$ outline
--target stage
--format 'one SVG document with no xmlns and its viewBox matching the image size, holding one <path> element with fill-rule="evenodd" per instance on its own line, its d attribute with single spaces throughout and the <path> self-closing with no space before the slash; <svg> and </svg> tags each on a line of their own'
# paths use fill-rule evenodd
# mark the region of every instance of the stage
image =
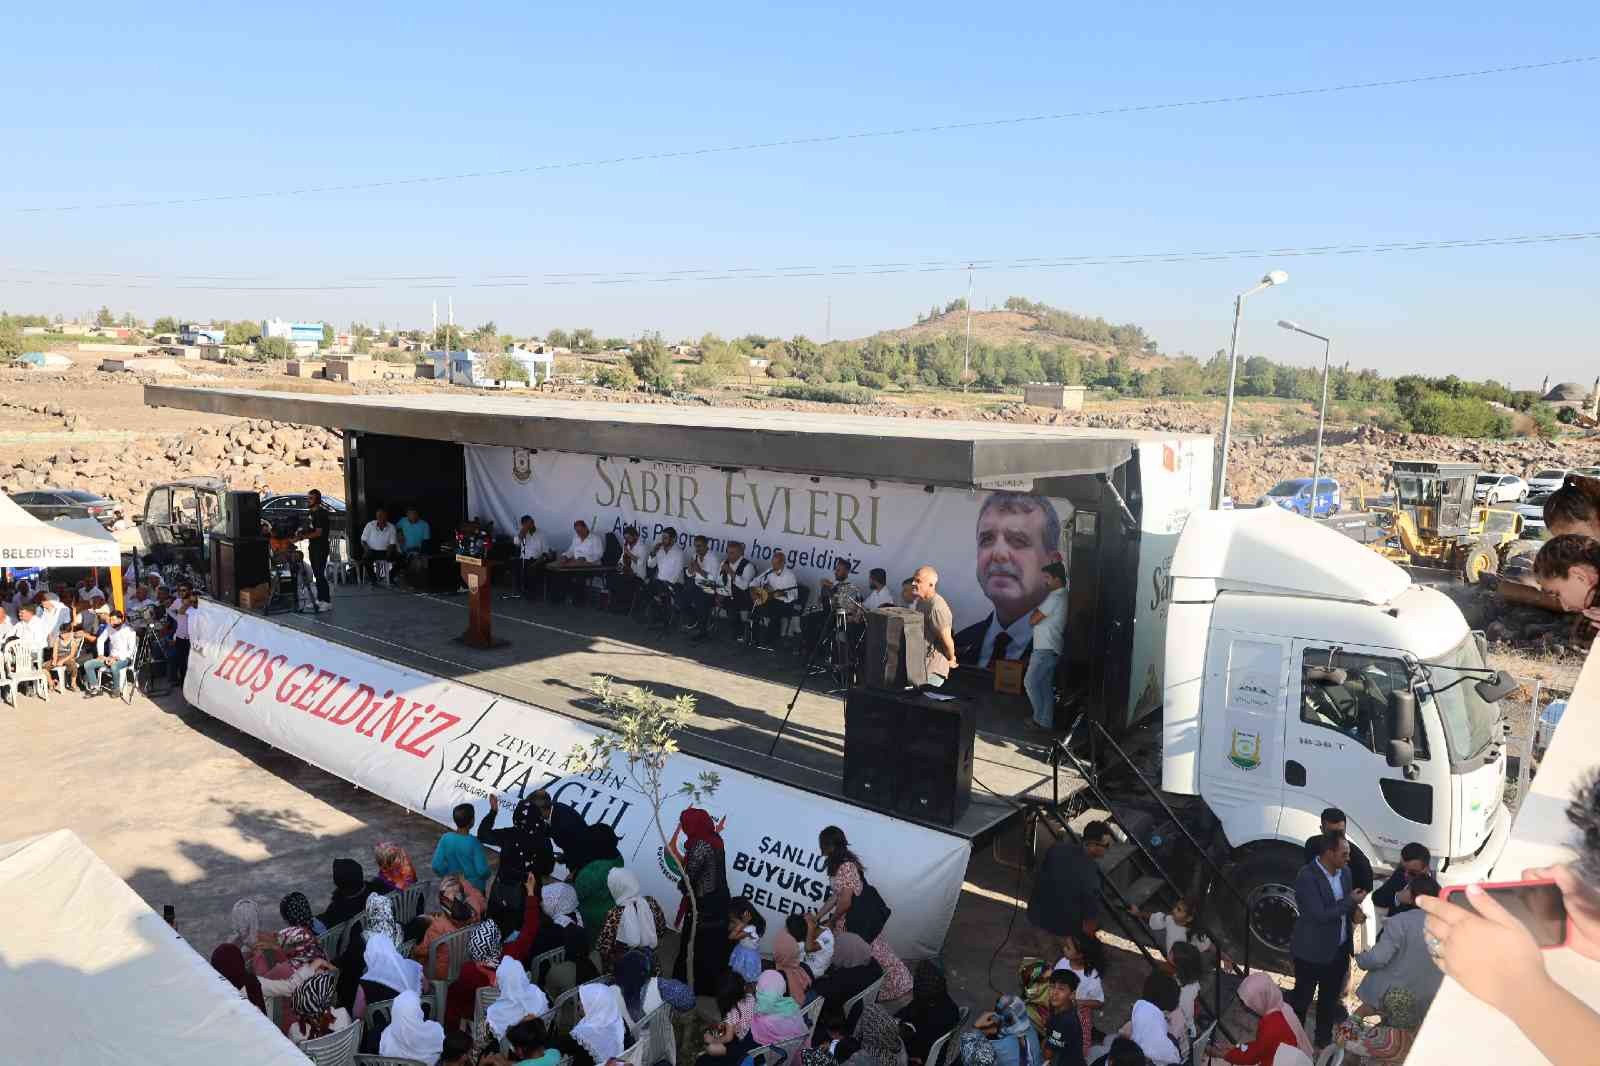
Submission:
<svg viewBox="0 0 1600 1066">
<path fill-rule="evenodd" d="M 529 603 L 495 588 L 493 634 L 507 645 L 479 651 L 456 641 L 467 624 L 466 594 L 440 595 L 362 585 L 334 587 L 334 611 L 320 614 L 273 613 L 267 621 L 412 668 L 592 724 L 605 724 L 589 692 L 592 682 L 603 675 L 665 695 L 689 694 L 696 699 L 696 714 L 679 742 L 686 753 L 845 802 L 841 789 L 844 729 L 843 693 L 826 694 L 833 682 L 829 674 L 810 675 L 775 750 L 769 754 L 803 668 L 796 635 L 774 652 L 754 651 L 721 636 L 696 644 L 688 632 L 665 634 L 620 615 L 590 607 Z M 1046 747 L 1024 731 L 1026 698 L 985 693 L 979 696 L 972 804 L 954 827 L 938 827 L 976 842 L 1018 815 L 1025 801 L 1049 801 L 1052 779 Z"/>
</svg>

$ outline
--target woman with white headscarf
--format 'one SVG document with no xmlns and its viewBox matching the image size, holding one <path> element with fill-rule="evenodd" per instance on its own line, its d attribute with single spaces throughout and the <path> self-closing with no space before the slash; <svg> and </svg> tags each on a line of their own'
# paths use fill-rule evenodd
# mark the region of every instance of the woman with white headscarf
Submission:
<svg viewBox="0 0 1600 1066">
<path fill-rule="evenodd" d="M 384 1057 L 410 1059 L 426 1063 L 437 1062 L 443 1051 L 445 1036 L 442 1024 L 425 1020 L 418 992 L 407 990 L 395 998 L 390 1022 L 383 1031 L 379 1046 L 379 1054 Z"/>
<path fill-rule="evenodd" d="M 621 991 L 614 986 L 595 981 L 581 986 L 579 994 L 583 1017 L 571 1031 L 571 1035 L 591 1056 L 597 1066 L 619 1056 L 625 1047 L 626 1031 L 623 1016 L 624 1005 Z"/>
<path fill-rule="evenodd" d="M 607 914 L 599 932 L 596 944 L 603 974 L 611 974 L 618 959 L 630 950 L 639 949 L 654 953 L 660 938 L 669 930 L 662 909 L 654 899 L 643 894 L 637 877 L 625 867 L 618 867 L 609 871 L 607 885 L 615 904 Z M 652 961 L 652 972 L 658 972 L 659 966 Z"/>
<path fill-rule="evenodd" d="M 385 935 L 371 935 L 366 938 L 364 954 L 365 970 L 361 981 L 369 1004 L 395 998 L 404 991 L 421 992 L 423 966 L 414 960 L 401 957 L 394 943 Z"/>
<path fill-rule="evenodd" d="M 497 1038 L 504 1038 L 507 1030 L 529 1015 L 541 1016 L 551 1009 L 549 999 L 541 989 L 531 981 L 522 963 L 508 955 L 502 959 L 496 971 L 496 984 L 501 996 L 487 1008 L 486 1019 L 489 1027 Z"/>
</svg>

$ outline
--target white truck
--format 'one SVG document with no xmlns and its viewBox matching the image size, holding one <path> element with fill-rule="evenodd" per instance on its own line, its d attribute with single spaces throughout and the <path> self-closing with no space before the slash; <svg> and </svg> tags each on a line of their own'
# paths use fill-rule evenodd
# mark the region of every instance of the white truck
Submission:
<svg viewBox="0 0 1600 1066">
<path fill-rule="evenodd" d="M 1446 594 L 1415 584 L 1404 570 L 1320 524 L 1278 508 L 1194 512 L 1183 528 L 1169 567 L 1161 719 L 1143 730 L 1150 761 L 1158 754 L 1163 808 L 1205 847 L 1233 890 L 1210 881 L 1208 912 L 1238 952 L 1248 936 L 1254 965 L 1283 966 L 1297 911 L 1292 889 L 1306 839 L 1320 831 L 1320 811 L 1333 805 L 1348 814 L 1348 835 L 1379 870 L 1399 864 L 1401 847 L 1412 841 L 1426 845 L 1446 883 L 1477 879 L 1493 865 L 1509 834 L 1503 728 L 1498 703 L 1516 684 L 1486 668 L 1483 645 Z M 1095 774 L 1114 814 L 1122 801 L 1138 807 L 1136 791 L 1102 759 Z M 1122 819 L 1143 844 L 1172 844 L 1173 831 L 1156 820 Z M 1104 735 L 1134 749 L 1141 743 L 1138 727 L 1115 731 Z"/>
</svg>

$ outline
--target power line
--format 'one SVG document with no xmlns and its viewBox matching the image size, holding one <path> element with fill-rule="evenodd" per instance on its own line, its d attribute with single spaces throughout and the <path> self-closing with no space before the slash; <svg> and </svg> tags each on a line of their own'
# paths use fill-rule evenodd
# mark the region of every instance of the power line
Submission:
<svg viewBox="0 0 1600 1066">
<path fill-rule="evenodd" d="M 0 275 L 35 275 L 30 277 L 8 277 L 7 284 L 87 288 L 160 289 L 225 292 L 301 293 L 445 288 L 509 288 L 809 279 L 854 276 L 866 277 L 918 273 L 948 273 L 978 269 L 994 272 L 1153 264 L 1167 264 L 1401 253 L 1578 242 L 1600 239 L 1600 230 L 1562 233 L 1475 237 L 1471 238 L 1269 248 L 1065 256 L 967 258 L 869 263 L 791 265 L 771 267 L 691 268 L 656 271 L 574 272 L 537 274 L 439 275 L 361 275 L 310 284 L 218 284 L 209 279 L 230 281 L 275 280 L 267 276 L 167 275 L 144 273 L 78 272 L 25 267 L 0 268 Z"/>
<path fill-rule="evenodd" d="M 380 181 L 315 185 L 275 190 L 227 193 L 185 198 L 119 201 L 66 205 L 40 205 L 11 209 L 17 213 L 46 213 L 182 206 L 390 188 L 520 176 L 549 172 L 847 142 L 999 128 L 1031 124 L 1157 112 L 1427 84 L 1580 65 L 1600 61 L 1600 56 L 1591 55 L 1487 68 L 1254 93 L 950 123 L 827 134 L 717 146 L 706 146 L 577 161 L 543 163 L 520 167 L 389 179 Z"/>
</svg>

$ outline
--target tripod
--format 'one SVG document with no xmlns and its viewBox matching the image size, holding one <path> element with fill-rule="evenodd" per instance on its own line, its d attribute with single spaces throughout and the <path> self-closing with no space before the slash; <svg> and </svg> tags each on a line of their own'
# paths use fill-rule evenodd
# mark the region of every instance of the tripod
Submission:
<svg viewBox="0 0 1600 1066">
<path fill-rule="evenodd" d="M 834 650 L 832 670 L 840 687 L 829 691 L 838 692 L 849 688 L 851 672 L 851 653 L 848 631 L 848 601 L 836 594 L 833 601 L 832 624 L 823 627 L 804 664 L 793 697 L 787 706 L 785 716 L 769 750 L 769 756 L 773 755 L 816 662 L 825 647 L 832 645 Z"/>
</svg>

